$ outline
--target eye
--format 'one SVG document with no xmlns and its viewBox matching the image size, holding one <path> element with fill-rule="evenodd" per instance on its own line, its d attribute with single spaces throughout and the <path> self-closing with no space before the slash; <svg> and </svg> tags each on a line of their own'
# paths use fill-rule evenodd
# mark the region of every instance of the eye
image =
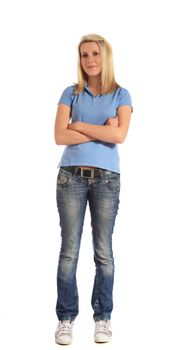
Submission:
<svg viewBox="0 0 181 350">
<path fill-rule="evenodd" d="M 99 54 L 99 52 L 93 52 L 93 56 L 98 56 Z"/>
<path fill-rule="evenodd" d="M 88 56 L 88 54 L 86 53 L 81 53 L 81 58 L 87 58 Z"/>
</svg>

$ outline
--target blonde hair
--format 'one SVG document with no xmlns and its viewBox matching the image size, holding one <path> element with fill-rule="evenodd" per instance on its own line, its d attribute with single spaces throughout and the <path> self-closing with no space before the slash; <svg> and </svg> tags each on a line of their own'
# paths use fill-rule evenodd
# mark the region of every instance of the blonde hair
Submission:
<svg viewBox="0 0 181 350">
<path fill-rule="evenodd" d="M 112 48 L 108 41 L 101 36 L 96 34 L 89 34 L 82 37 L 78 46 L 78 82 L 76 85 L 75 90 L 75 94 L 78 94 L 83 91 L 84 87 L 87 82 L 87 76 L 82 67 L 81 62 L 80 52 L 80 48 L 83 43 L 90 42 L 94 42 L 98 44 L 101 52 L 102 68 L 101 72 L 100 85 L 100 93 L 105 94 L 113 92 L 119 86 L 116 81 L 114 75 L 113 56 L 112 52 Z"/>
</svg>

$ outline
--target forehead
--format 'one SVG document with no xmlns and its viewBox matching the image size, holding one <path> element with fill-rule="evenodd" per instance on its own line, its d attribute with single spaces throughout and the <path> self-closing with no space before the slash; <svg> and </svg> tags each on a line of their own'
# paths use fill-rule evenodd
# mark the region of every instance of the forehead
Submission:
<svg viewBox="0 0 181 350">
<path fill-rule="evenodd" d="M 84 42 L 86 43 L 82 43 L 80 47 L 80 52 L 89 52 L 96 51 L 100 51 L 100 49 L 99 45 L 95 42 Z"/>
</svg>

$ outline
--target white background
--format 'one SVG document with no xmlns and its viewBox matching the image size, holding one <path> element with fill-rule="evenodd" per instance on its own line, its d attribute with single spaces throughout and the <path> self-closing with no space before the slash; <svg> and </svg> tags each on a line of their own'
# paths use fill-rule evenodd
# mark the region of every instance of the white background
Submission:
<svg viewBox="0 0 181 350">
<path fill-rule="evenodd" d="M 14 347 L 20 349 L 59 349 L 54 342 L 54 333 L 57 323 L 55 312 L 56 294 L 56 270 L 60 244 L 58 216 L 55 199 L 55 186 L 58 162 L 63 149 L 54 144 L 53 128 L 58 99 L 64 88 L 76 81 L 77 53 L 76 48 L 81 36 L 91 32 L 102 34 L 113 46 L 116 77 L 118 82 L 129 90 L 133 99 L 134 111 L 128 136 L 125 144 L 120 146 L 122 177 L 121 203 L 114 234 L 114 249 L 116 272 L 114 295 L 113 338 L 112 342 L 103 346 L 110 349 L 134 350 L 168 349 L 181 350 L 180 332 L 181 328 L 181 293 L 180 270 L 181 265 L 180 182 L 181 177 L 180 162 L 180 101 L 181 61 L 179 28 L 180 24 L 179 1 L 155 0 L 100 1 L 16 0 L 3 0 L 0 6 L 0 119 L 0 163 L 1 167 L 0 194 L 1 208 L 0 235 L 0 346 L 4 350 Z M 87 210 L 78 269 L 78 280 L 80 299 L 80 313 L 75 324 L 73 349 L 96 348 L 93 339 L 94 327 L 90 302 L 94 273 L 89 213 Z"/>
</svg>

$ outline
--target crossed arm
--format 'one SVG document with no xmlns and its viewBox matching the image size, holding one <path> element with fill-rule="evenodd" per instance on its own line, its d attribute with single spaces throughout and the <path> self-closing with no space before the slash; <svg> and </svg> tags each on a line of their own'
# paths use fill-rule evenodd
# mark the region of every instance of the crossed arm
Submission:
<svg viewBox="0 0 181 350">
<path fill-rule="evenodd" d="M 69 123 L 70 115 L 70 107 L 61 103 L 58 107 L 57 112 L 55 123 L 55 141 L 57 145 L 69 145 L 78 144 L 95 140 L 111 143 L 123 143 L 126 137 L 128 130 L 130 121 L 131 113 L 131 107 L 127 106 L 122 106 L 118 108 L 117 112 L 117 116 L 108 118 L 106 125 L 97 125 L 81 122 L 75 122 Z"/>
</svg>

